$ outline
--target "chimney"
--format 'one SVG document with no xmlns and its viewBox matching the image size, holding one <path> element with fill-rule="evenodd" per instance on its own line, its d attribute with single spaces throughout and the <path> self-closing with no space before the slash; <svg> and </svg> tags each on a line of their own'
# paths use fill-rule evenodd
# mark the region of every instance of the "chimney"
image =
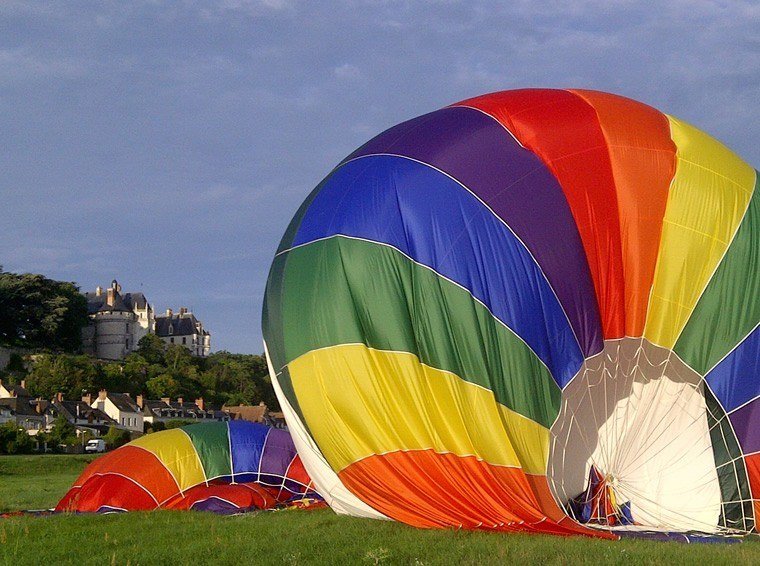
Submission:
<svg viewBox="0 0 760 566">
<path fill-rule="evenodd" d="M 205 411 L 205 403 L 203 398 L 202 397 L 195 400 L 195 404 L 198 408 L 199 410 L 204 411 Z"/>
<path fill-rule="evenodd" d="M 188 310 L 187 307 L 181 307 L 180 310 L 180 314 L 181 316 L 187 314 Z"/>
<path fill-rule="evenodd" d="M 22 379 L 20 383 L 21 388 L 26 389 L 26 380 L 24 379 Z"/>
<path fill-rule="evenodd" d="M 60 403 L 61 402 L 63 401 L 64 397 L 62 393 L 63 392 L 58 392 L 55 397 L 56 401 Z"/>
<path fill-rule="evenodd" d="M 115 301 L 115 289 L 112 287 L 107 289 L 107 295 L 106 302 L 108 306 L 113 306 Z"/>
<path fill-rule="evenodd" d="M 178 397 L 177 400 L 178 404 L 182 405 L 184 401 L 182 397 Z"/>
<path fill-rule="evenodd" d="M 102 296 L 102 292 L 103 290 L 101 286 L 97 286 L 95 291 L 95 295 L 98 297 Z"/>
<path fill-rule="evenodd" d="M 107 399 L 107 390 L 103 389 L 101 391 L 100 389 L 98 396 L 98 400 L 103 401 Z"/>
<path fill-rule="evenodd" d="M 92 394 L 90 393 L 88 393 L 82 396 L 82 402 L 86 403 L 89 406 L 91 406 L 93 401 L 92 400 Z"/>
<path fill-rule="evenodd" d="M 142 394 L 136 396 L 136 403 L 140 409 L 143 409 L 144 407 L 144 398 Z"/>
<path fill-rule="evenodd" d="M 170 318 L 171 316 L 172 318 L 173 313 L 172 309 L 168 308 L 166 310 L 166 316 Z"/>
</svg>

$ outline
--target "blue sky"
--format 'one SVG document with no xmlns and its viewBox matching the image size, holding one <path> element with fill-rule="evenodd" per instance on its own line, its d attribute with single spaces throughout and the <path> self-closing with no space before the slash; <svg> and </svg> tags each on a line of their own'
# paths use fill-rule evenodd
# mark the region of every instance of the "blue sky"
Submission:
<svg viewBox="0 0 760 566">
<path fill-rule="evenodd" d="M 496 90 L 534 86 L 591 88 L 624 94 L 687 120 L 720 139 L 756 167 L 760 164 L 760 4 L 753 2 L 644 2 L 599 0 L 568 2 L 349 2 L 266 0 L 111 2 L 28 2 L 4 0 L 0 7 L 0 263 L 7 271 L 40 272 L 52 278 L 75 281 L 85 290 L 118 278 L 126 290 L 143 290 L 156 308 L 190 306 L 211 331 L 214 349 L 261 353 L 260 311 L 266 275 L 278 241 L 299 203 L 341 158 L 375 134 L 396 123 L 463 98 Z"/>
</svg>

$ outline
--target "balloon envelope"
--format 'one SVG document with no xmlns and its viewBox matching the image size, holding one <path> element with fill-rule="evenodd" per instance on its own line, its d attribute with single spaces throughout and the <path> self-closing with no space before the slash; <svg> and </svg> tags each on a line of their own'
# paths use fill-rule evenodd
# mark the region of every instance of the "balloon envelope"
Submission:
<svg viewBox="0 0 760 566">
<path fill-rule="evenodd" d="M 310 479 L 303 466 L 288 432 L 245 421 L 231 421 L 196 424 L 146 435 L 98 458 L 89 465 L 56 507 L 57 511 L 95 512 L 149 510 L 158 508 L 210 510 L 220 512 L 232 512 L 244 509 L 266 509 L 292 498 L 317 497 Z"/>
<path fill-rule="evenodd" d="M 306 469 L 337 512 L 391 519 L 423 527 L 453 527 L 593 534 L 615 529 L 650 529 L 725 533 L 753 531 L 760 493 L 760 204 L 755 170 L 715 139 L 684 122 L 636 101 L 601 92 L 538 89 L 499 92 L 467 100 L 403 123 L 378 135 L 347 157 L 312 192 L 293 218 L 278 248 L 267 284 L 262 324 L 272 378 Z"/>
</svg>

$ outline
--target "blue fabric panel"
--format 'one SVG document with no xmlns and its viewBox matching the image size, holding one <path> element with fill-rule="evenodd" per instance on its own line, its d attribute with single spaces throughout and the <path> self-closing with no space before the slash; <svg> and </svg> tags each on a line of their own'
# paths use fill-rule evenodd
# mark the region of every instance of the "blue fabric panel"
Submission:
<svg viewBox="0 0 760 566">
<path fill-rule="evenodd" d="M 307 210 L 293 242 L 295 246 L 338 234 L 391 245 L 421 264 L 462 286 L 490 309 L 493 314 L 526 342 L 546 365 L 561 388 L 575 375 L 584 360 L 581 350 L 561 306 L 537 264 L 516 236 L 475 197 L 450 177 L 427 165 L 398 156 L 368 156 L 346 163 L 333 172 Z"/>
<path fill-rule="evenodd" d="M 760 374 L 758 374 L 758 363 L 760 359 L 760 327 L 756 327 L 742 343 L 711 370 L 705 378 L 713 392 L 727 412 L 731 411 L 760 395 Z"/>
<path fill-rule="evenodd" d="M 258 473 L 265 440 L 270 428 L 266 426 L 245 421 L 229 421 L 229 430 L 233 469 L 233 474 L 237 482 L 244 481 L 236 474 L 249 473 Z"/>
</svg>

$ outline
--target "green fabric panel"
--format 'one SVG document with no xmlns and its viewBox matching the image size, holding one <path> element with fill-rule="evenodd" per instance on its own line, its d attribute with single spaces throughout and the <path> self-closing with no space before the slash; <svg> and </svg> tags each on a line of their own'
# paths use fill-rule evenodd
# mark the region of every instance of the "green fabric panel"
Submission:
<svg viewBox="0 0 760 566">
<path fill-rule="evenodd" d="M 210 423 L 203 423 L 181 428 L 190 438 L 200 458 L 207 479 L 223 476 L 232 475 L 230 447 L 227 422 L 212 422 Z"/>
<path fill-rule="evenodd" d="M 698 373 L 704 375 L 753 329 L 760 319 L 760 230 L 760 189 L 757 182 L 746 214 L 727 252 L 695 308 L 674 348 L 675 352 Z"/>
<path fill-rule="evenodd" d="M 276 255 L 270 268 L 265 291 L 262 313 L 262 331 L 273 366 L 276 372 L 281 371 L 286 362 L 284 356 L 284 335 L 282 325 L 282 316 L 281 303 L 283 291 L 283 281 L 284 267 L 287 261 L 288 253 Z M 332 173 L 331 173 L 312 191 L 301 205 L 289 224 L 283 237 L 277 249 L 277 254 L 290 248 L 303 218 L 310 205 Z M 290 382 L 289 375 L 281 376 L 279 381 L 285 395 L 294 410 L 303 418 L 302 414 Z"/>
<path fill-rule="evenodd" d="M 704 384 L 704 393 L 707 409 L 707 418 L 721 494 L 722 506 L 720 525 L 726 528 L 747 531 L 753 530 L 754 522 L 749 481 L 739 445 L 725 412 L 706 384 Z"/>
<path fill-rule="evenodd" d="M 282 323 L 282 310 L 283 282 L 284 270 L 288 255 L 284 254 L 276 257 L 272 263 L 265 291 L 262 315 L 262 330 L 272 364 L 275 372 L 279 372 L 286 362 L 284 355 L 284 339 Z"/>
<path fill-rule="evenodd" d="M 465 290 L 428 269 L 418 265 L 396 250 L 384 245 L 341 237 L 334 237 L 290 251 L 285 266 L 282 303 L 282 321 L 285 337 L 285 362 L 289 362 L 312 350 L 338 344 L 361 343 L 378 350 L 411 352 L 426 365 L 453 373 L 463 379 L 493 391 L 498 402 L 549 428 L 558 414 L 561 392 L 544 365 L 529 348 Z"/>
</svg>

